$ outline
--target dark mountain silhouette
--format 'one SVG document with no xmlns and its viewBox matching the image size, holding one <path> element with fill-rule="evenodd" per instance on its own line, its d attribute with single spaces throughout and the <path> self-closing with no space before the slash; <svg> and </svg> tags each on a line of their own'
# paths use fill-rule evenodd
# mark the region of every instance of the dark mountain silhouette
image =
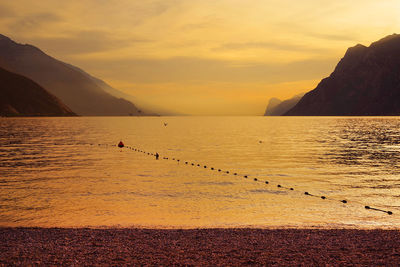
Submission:
<svg viewBox="0 0 400 267">
<path fill-rule="evenodd" d="M 74 116 L 75 114 L 57 98 L 49 93 L 43 88 L 32 80 L 17 74 L 8 71 L 0 67 L 0 115 L 3 116 Z"/>
<path fill-rule="evenodd" d="M 26 45 L 19 44 L 13 41 L 6 36 L 0 35 L 0 66 L 8 70 L 25 76 L 33 80 L 60 99 L 76 113 L 80 115 L 99 115 L 108 116 L 141 115 L 139 111 L 134 104 L 124 99 L 113 96 L 106 92 L 91 79 L 80 72 L 70 65 L 55 59 L 47 55 L 39 49 L 31 45 L 25 44 Z"/>
<path fill-rule="evenodd" d="M 276 98 L 271 98 L 268 105 L 265 113 L 264 116 L 281 116 L 291 109 L 292 108 L 297 104 L 304 94 L 305 93 L 301 93 L 289 99 L 282 101 Z"/>
<path fill-rule="evenodd" d="M 345 55 L 340 61 L 333 72 L 329 77 L 322 80 L 315 89 L 305 94 L 295 107 L 288 111 L 285 115 L 304 116 L 310 115 L 315 116 L 359 116 L 374 115 L 378 116 L 389 115 L 400 115 L 400 35 L 394 34 L 373 43 L 368 47 L 359 44 L 353 47 L 348 49 Z"/>
</svg>

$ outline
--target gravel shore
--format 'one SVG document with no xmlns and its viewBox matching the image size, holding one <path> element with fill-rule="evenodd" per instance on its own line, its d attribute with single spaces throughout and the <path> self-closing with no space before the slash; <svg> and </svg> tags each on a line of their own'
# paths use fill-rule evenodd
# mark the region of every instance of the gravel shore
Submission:
<svg viewBox="0 0 400 267">
<path fill-rule="evenodd" d="M 397 265 L 400 261 L 400 230 L 352 230 L 335 229 L 331 230 L 299 229 L 203 229 L 181 230 L 143 229 L 100 229 L 78 228 L 74 229 L 58 228 L 0 228 L 0 265 L 118 265 L 204 265 L 208 266 L 223 265 L 262 265 L 275 266 L 302 265 L 306 266 L 337 265 L 368 265 L 391 266 Z"/>
</svg>

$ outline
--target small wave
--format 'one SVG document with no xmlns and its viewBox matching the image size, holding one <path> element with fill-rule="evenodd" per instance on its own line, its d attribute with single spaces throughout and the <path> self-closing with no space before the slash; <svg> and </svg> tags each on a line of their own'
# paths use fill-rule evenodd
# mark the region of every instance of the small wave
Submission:
<svg viewBox="0 0 400 267">
<path fill-rule="evenodd" d="M 214 185 L 221 186 L 234 185 L 234 183 L 232 182 L 202 182 L 199 184 L 204 185 Z"/>
<path fill-rule="evenodd" d="M 254 193 L 260 193 L 258 194 L 263 193 L 270 194 L 283 195 L 287 195 L 288 193 L 284 191 L 278 191 L 263 189 L 251 189 L 253 190 L 249 190 L 249 192 Z"/>
</svg>

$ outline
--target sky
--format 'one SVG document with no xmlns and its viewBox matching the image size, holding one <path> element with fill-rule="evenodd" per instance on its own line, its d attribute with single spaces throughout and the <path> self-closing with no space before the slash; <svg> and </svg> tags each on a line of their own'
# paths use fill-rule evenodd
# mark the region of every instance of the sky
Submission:
<svg viewBox="0 0 400 267">
<path fill-rule="evenodd" d="M 183 114 L 204 115 L 263 115 L 269 99 L 273 97 L 284 99 L 314 89 L 320 80 L 330 74 L 347 49 L 359 43 L 367 45 L 392 33 L 400 33 L 400 0 L 304 0 L 300 1 L 286 0 L 70 0 L 66 1 L 52 0 L 14 0 L 0 2 L 0 32 L 18 42 L 35 45 L 51 56 L 81 68 L 119 90 L 134 96 L 139 106 L 148 104 Z"/>
</svg>

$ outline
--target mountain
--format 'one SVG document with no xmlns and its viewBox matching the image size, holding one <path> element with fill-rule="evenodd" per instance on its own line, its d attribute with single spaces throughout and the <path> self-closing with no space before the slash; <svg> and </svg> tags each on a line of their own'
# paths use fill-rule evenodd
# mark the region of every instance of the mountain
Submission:
<svg viewBox="0 0 400 267">
<path fill-rule="evenodd" d="M 331 75 L 321 81 L 315 89 L 309 92 L 290 110 L 284 115 L 297 116 L 363 116 L 372 115 L 376 116 L 393 115 L 400 115 L 400 35 L 394 34 L 373 43 L 368 47 L 359 44 L 348 49 L 344 56 L 340 61 Z"/>
<path fill-rule="evenodd" d="M 281 103 L 283 102 L 280 99 L 276 98 L 271 98 L 268 103 L 264 116 L 271 116 L 274 112 L 275 108 Z"/>
<path fill-rule="evenodd" d="M 60 99 L 76 113 L 80 115 L 99 116 L 114 116 L 141 115 L 139 111 L 133 103 L 124 99 L 113 96 L 105 91 L 91 79 L 70 65 L 55 59 L 47 55 L 39 49 L 31 45 L 25 44 L 25 45 L 16 43 L 4 35 L 0 35 L 0 67 L 27 77 L 33 80 Z"/>
<path fill-rule="evenodd" d="M 135 103 L 138 108 L 138 112 L 143 115 L 144 114 L 150 116 L 159 116 L 161 115 L 166 116 L 170 116 L 183 115 L 183 114 L 176 112 L 157 107 L 151 104 L 145 103 L 142 101 L 140 101 L 133 96 L 129 94 L 125 93 L 114 88 L 102 80 L 91 75 L 87 73 L 83 70 L 75 66 L 69 65 L 72 68 L 80 72 L 94 82 L 102 89 L 109 94 L 118 98 L 122 98 L 127 100 L 133 103 Z"/>
<path fill-rule="evenodd" d="M 8 71 L 0 67 L 0 116 L 74 116 L 75 114 L 57 98 L 49 93 L 39 85 L 33 81 L 25 77 Z"/>
<path fill-rule="evenodd" d="M 281 116 L 291 109 L 292 108 L 297 104 L 304 94 L 305 93 L 301 93 L 289 99 L 282 101 L 276 98 L 271 98 L 268 105 L 265 113 L 264 116 Z"/>
<path fill-rule="evenodd" d="M 180 116 L 185 114 L 174 111 L 168 109 L 161 108 L 152 104 L 144 102 L 143 100 L 138 100 L 133 96 L 129 94 L 125 93 L 114 88 L 102 80 L 98 78 L 92 76 L 81 69 L 74 67 L 82 73 L 91 79 L 101 88 L 106 92 L 118 98 L 122 98 L 135 103 L 139 110 L 139 113 L 144 114 L 151 116 Z"/>
<path fill-rule="evenodd" d="M 125 99 L 134 103 L 138 106 L 139 113 L 143 114 L 150 116 L 181 116 L 185 115 L 185 114 L 168 109 L 162 108 L 157 106 L 150 103 L 144 102 L 143 100 L 139 100 L 131 95 L 118 90 L 112 87 L 108 84 L 102 80 L 92 76 L 88 73 L 84 72 L 86 76 L 87 75 L 101 88 L 108 93 L 116 97 Z"/>
</svg>

